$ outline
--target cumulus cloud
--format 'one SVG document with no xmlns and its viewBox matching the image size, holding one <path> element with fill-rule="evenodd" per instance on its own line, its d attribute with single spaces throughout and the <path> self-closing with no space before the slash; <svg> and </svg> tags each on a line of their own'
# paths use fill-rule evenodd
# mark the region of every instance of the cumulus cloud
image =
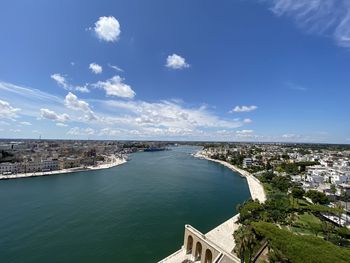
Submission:
<svg viewBox="0 0 350 263">
<path fill-rule="evenodd" d="M 257 106 L 253 105 L 251 106 L 237 106 L 232 110 L 230 111 L 233 112 L 249 112 L 253 111 L 257 109 Z"/>
<path fill-rule="evenodd" d="M 167 57 L 166 66 L 167 67 L 173 69 L 179 69 L 188 68 L 189 66 L 188 62 L 187 64 L 185 58 L 182 57 L 176 54 L 172 54 Z"/>
<path fill-rule="evenodd" d="M 40 110 L 41 118 L 46 119 L 47 119 L 59 122 L 65 122 L 69 120 L 71 120 L 70 119 L 69 115 L 64 113 L 65 114 L 57 114 L 57 113 L 53 111 L 48 109 L 43 108 L 41 109 Z"/>
<path fill-rule="evenodd" d="M 94 74 L 98 74 L 102 73 L 103 69 L 101 68 L 103 67 L 95 63 L 90 63 L 89 68 Z"/>
<path fill-rule="evenodd" d="M 69 87 L 68 82 L 67 84 L 66 78 L 62 75 L 58 73 L 56 73 L 51 75 L 51 78 L 56 81 L 58 85 L 66 89 L 70 88 Z"/>
<path fill-rule="evenodd" d="M 133 98 L 136 94 L 129 85 L 128 85 L 124 83 L 124 79 L 117 75 L 113 77 L 112 78 L 105 81 L 100 81 L 93 85 L 96 87 L 101 88 L 105 90 L 107 96 L 115 96 L 123 98 L 129 98 L 129 99 Z"/>
<path fill-rule="evenodd" d="M 271 11 L 278 16 L 285 16 L 293 18 L 300 27 L 305 28 L 307 32 L 326 35 L 332 35 L 335 41 L 339 46 L 346 47 L 350 47 L 350 2 L 346 0 L 275 0 L 262 0 L 265 2 L 269 3 Z"/>
<path fill-rule="evenodd" d="M 15 108 L 10 105 L 7 101 L 0 100 L 0 118 L 9 119 L 13 118 L 17 116 L 17 112 L 21 110 L 19 108 Z"/>
<path fill-rule="evenodd" d="M 88 84 L 87 84 L 83 86 L 77 86 L 76 85 L 75 90 L 80 92 L 83 93 L 89 93 L 90 91 L 88 87 Z"/>
<path fill-rule="evenodd" d="M 171 101 L 163 101 L 155 103 L 151 103 L 143 101 L 107 101 L 106 106 L 111 110 L 116 107 L 121 115 L 103 119 L 105 122 L 116 123 L 139 127 L 170 128 L 174 130 L 181 129 L 184 131 L 194 130 L 200 128 L 208 128 L 212 129 L 221 128 L 236 128 L 242 126 L 244 122 L 237 120 L 226 120 L 219 117 L 207 110 L 206 107 L 192 108 L 188 108 L 178 103 Z"/>
<path fill-rule="evenodd" d="M 95 24 L 94 30 L 98 38 L 105 41 L 109 42 L 113 42 L 117 41 L 121 32 L 120 27 L 120 25 L 118 21 L 115 17 L 111 16 L 108 17 L 104 16 L 99 18 L 97 22 Z"/>
<path fill-rule="evenodd" d="M 84 118 L 91 121 L 92 120 L 96 120 L 97 118 L 94 113 L 91 109 L 88 103 L 82 100 L 79 100 L 77 96 L 70 92 L 69 92 L 65 98 L 64 102 L 66 107 L 77 111 L 81 111 L 85 113 L 85 114 Z"/>
</svg>

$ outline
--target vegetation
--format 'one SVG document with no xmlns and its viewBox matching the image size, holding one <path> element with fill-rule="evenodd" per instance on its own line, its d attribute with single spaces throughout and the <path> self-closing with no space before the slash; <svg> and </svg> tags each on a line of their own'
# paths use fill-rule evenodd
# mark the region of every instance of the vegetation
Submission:
<svg viewBox="0 0 350 263">
<path fill-rule="evenodd" d="M 263 222 L 253 222 L 252 226 L 256 234 L 262 237 L 267 238 L 269 247 L 272 252 L 272 258 L 279 262 L 286 262 L 301 263 L 312 262 L 325 263 L 332 262 L 343 263 L 349 262 L 350 256 L 350 250 L 336 246 L 331 243 L 314 236 L 306 235 L 298 235 L 294 234 L 289 231 L 281 229 L 271 223 Z"/>
<path fill-rule="evenodd" d="M 288 174 L 297 174 L 306 170 L 306 166 L 310 166 L 319 164 L 319 162 L 313 161 L 303 161 L 305 162 L 300 162 L 290 163 L 286 162 L 280 163 L 282 164 L 275 169 L 279 171 L 280 172 L 284 172 Z M 283 156 L 282 157 L 283 159 Z"/>
<path fill-rule="evenodd" d="M 242 226 L 235 231 L 234 235 L 236 244 L 235 249 L 234 249 L 236 254 L 240 256 L 241 260 L 241 262 L 251 262 L 253 256 L 253 252 L 254 246 L 255 246 L 257 241 L 256 240 L 255 234 L 251 226 Z"/>
<path fill-rule="evenodd" d="M 344 211 L 341 206 L 332 208 L 324 205 L 328 203 L 329 199 L 322 193 L 310 190 L 306 193 L 300 186 L 293 184 L 288 176 L 277 176 L 271 171 L 266 171 L 259 177 L 268 193 L 268 199 L 264 204 L 256 200 L 249 200 L 238 206 L 237 209 L 240 214 L 239 222 L 241 226 L 234 234 L 237 245 L 236 252 L 240 257 L 243 262 L 250 262 L 254 252 L 260 249 L 264 240 L 268 240 L 269 251 L 268 256 L 270 262 L 348 262 L 350 250 L 340 247 L 350 247 L 349 236 L 350 238 L 350 229 L 339 227 L 325 220 L 321 214 L 332 214 L 338 216 Z M 313 201 L 313 205 L 305 200 L 304 196 L 308 197 Z"/>
<path fill-rule="evenodd" d="M 330 202 L 329 198 L 323 193 L 315 190 L 309 190 L 305 195 L 305 196 L 310 198 L 311 199 L 313 203 L 322 204 L 326 204 Z"/>
</svg>

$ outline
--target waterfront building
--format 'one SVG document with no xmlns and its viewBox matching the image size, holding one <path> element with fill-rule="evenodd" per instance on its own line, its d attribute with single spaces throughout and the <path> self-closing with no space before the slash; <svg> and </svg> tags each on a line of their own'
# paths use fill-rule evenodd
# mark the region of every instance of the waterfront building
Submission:
<svg viewBox="0 0 350 263">
<path fill-rule="evenodd" d="M 252 166 L 253 161 L 252 158 L 244 158 L 243 161 L 243 168 L 247 168 Z"/>
<path fill-rule="evenodd" d="M 16 169 L 15 165 L 11 163 L 5 162 L 7 163 L 1 163 L 0 166 L 0 174 L 3 174 L 14 173 L 14 172 Z"/>
<path fill-rule="evenodd" d="M 42 171 L 51 171 L 58 170 L 59 168 L 59 163 L 57 159 L 55 160 L 56 159 L 50 160 L 51 159 L 47 160 L 43 160 L 42 163 Z"/>
</svg>

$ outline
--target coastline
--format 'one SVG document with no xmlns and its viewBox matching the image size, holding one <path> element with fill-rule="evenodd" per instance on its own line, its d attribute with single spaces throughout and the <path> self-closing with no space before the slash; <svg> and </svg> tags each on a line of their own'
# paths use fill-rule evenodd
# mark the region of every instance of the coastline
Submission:
<svg viewBox="0 0 350 263">
<path fill-rule="evenodd" d="M 34 177 L 47 176 L 62 174 L 72 173 L 84 171 L 89 171 L 107 169 L 120 165 L 121 165 L 127 162 L 125 159 L 115 159 L 115 161 L 110 163 L 104 163 L 94 166 L 89 166 L 83 167 L 83 166 L 66 169 L 57 170 L 44 172 L 24 173 L 19 174 L 1 175 L 0 176 L 0 180 L 6 180 L 24 178 Z"/>
<path fill-rule="evenodd" d="M 259 180 L 251 174 L 250 173 L 231 164 L 224 161 L 220 160 L 213 159 L 207 156 L 200 151 L 199 151 L 193 155 L 194 157 L 211 161 L 219 163 L 227 167 L 233 171 L 239 173 L 241 176 L 246 178 L 252 199 L 254 200 L 256 199 L 263 203 L 264 202 L 266 201 L 266 194 L 264 190 L 263 186 Z"/>
<path fill-rule="evenodd" d="M 240 225 L 238 221 L 240 214 L 238 213 L 219 225 L 215 227 L 204 235 L 204 239 L 211 241 L 228 254 L 235 256 L 237 258 L 235 262 L 240 262 L 237 255 L 234 251 L 236 244 L 233 234 L 239 227 Z M 248 172 L 233 165 L 224 161 L 213 159 L 204 154 L 201 150 L 191 155 L 194 156 L 193 157 L 210 161 L 216 162 L 227 167 L 233 171 L 239 173 L 239 175 L 246 178 L 252 199 L 257 200 L 262 203 L 266 201 L 266 195 L 263 186 L 260 181 Z M 185 262 L 183 261 L 186 257 L 186 251 L 183 245 L 179 250 L 167 257 L 162 260 L 158 261 L 158 263 L 172 263 Z"/>
</svg>

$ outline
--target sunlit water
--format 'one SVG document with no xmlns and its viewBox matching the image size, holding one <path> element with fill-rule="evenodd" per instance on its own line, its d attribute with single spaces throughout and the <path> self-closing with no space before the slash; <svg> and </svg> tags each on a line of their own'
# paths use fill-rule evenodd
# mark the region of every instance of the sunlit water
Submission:
<svg viewBox="0 0 350 263">
<path fill-rule="evenodd" d="M 0 181 L 0 262 L 116 262 L 120 263 L 137 262 L 155 262 L 180 248 L 183 241 L 184 224 L 191 224 L 204 233 L 226 220 L 235 213 L 235 206 L 250 197 L 245 179 L 219 164 L 194 158 L 190 154 L 198 149 L 194 147 L 177 147 L 170 151 L 132 154 L 129 163 L 111 169 L 52 176 Z"/>
</svg>

